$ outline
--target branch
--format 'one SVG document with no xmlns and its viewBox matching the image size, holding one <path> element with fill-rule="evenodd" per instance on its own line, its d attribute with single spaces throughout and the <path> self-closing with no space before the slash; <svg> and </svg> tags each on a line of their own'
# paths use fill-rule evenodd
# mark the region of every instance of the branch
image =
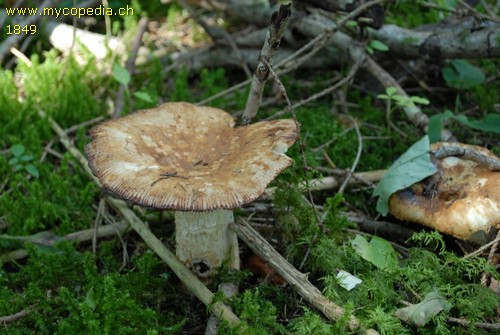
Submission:
<svg viewBox="0 0 500 335">
<path fill-rule="evenodd" d="M 343 317 L 345 312 L 343 308 L 335 304 L 322 295 L 320 291 L 308 281 L 307 275 L 300 272 L 284 258 L 257 232 L 243 219 L 239 219 L 237 224 L 232 222 L 229 227 L 234 230 L 240 239 L 244 241 L 249 246 L 252 251 L 264 260 L 288 283 L 294 287 L 302 297 L 319 310 L 328 318 L 333 321 L 337 321 Z M 351 331 L 355 331 L 359 329 L 360 325 L 358 320 L 351 316 L 348 322 L 348 327 Z M 369 329 L 364 334 L 379 334 L 375 330 Z"/>
<path fill-rule="evenodd" d="M 251 85 L 250 91 L 242 118 L 242 125 L 246 125 L 250 123 L 252 119 L 257 113 L 261 100 L 263 89 L 269 75 L 269 64 L 271 64 L 275 53 L 279 47 L 281 39 L 285 31 L 288 20 L 291 15 L 291 4 L 286 5 L 281 5 L 278 11 L 273 13 L 270 26 L 263 47 L 259 56 L 260 61 L 255 70 Z"/>
<path fill-rule="evenodd" d="M 399 56 L 413 58 L 422 58 L 431 60 L 449 58 L 491 58 L 500 56 L 500 24 L 494 23 L 491 27 L 487 27 L 480 29 L 467 29 L 469 28 L 456 29 L 461 25 L 453 25 L 453 31 L 446 31 L 437 33 L 433 31 L 423 31 L 407 29 L 392 25 L 384 25 L 381 29 L 372 32 L 372 36 L 389 46 L 391 52 Z"/>
</svg>

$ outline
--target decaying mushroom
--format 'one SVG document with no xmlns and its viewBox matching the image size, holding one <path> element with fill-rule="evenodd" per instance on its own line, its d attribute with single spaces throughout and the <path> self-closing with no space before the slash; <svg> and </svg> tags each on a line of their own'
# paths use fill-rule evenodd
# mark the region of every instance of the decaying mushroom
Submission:
<svg viewBox="0 0 500 335">
<path fill-rule="evenodd" d="M 440 160 L 431 155 L 433 162 L 438 168 L 438 172 L 432 176 L 403 190 L 394 193 L 389 200 L 390 212 L 399 219 L 422 224 L 436 229 L 441 232 L 463 239 L 467 239 L 480 243 L 484 243 L 492 228 L 500 228 L 500 171 L 495 171 L 480 162 L 456 156 L 450 156 Z M 458 143 L 436 143 L 431 145 L 431 152 L 436 152 L 445 146 L 470 152 L 486 161 L 493 161 L 498 162 L 499 158 L 485 148 L 476 146 Z"/>
<path fill-rule="evenodd" d="M 201 278 L 210 277 L 215 269 L 225 261 L 233 268 L 239 268 L 238 248 L 236 235 L 227 227 L 233 219 L 232 209 L 255 200 L 263 193 L 266 187 L 280 172 L 291 164 L 293 160 L 284 154 L 297 138 L 296 123 L 292 120 L 275 120 L 234 128 L 235 122 L 232 116 L 219 109 L 208 107 L 201 107 L 186 103 L 166 103 L 156 108 L 139 111 L 119 119 L 106 121 L 90 130 L 92 140 L 85 148 L 90 167 L 105 189 L 118 196 L 146 207 L 175 210 L 176 232 L 176 255 Z"/>
</svg>

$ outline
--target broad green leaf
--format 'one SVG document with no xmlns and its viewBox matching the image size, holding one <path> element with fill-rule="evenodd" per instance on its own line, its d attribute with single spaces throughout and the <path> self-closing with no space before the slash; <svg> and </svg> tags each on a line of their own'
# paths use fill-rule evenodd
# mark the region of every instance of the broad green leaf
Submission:
<svg viewBox="0 0 500 335">
<path fill-rule="evenodd" d="M 369 243 L 363 236 L 357 235 L 355 239 L 351 241 L 351 245 L 360 256 L 364 259 L 370 262 L 378 268 L 381 269 L 397 266 L 397 254 L 390 243 L 385 240 L 381 238 L 376 236 L 372 237 L 371 241 Z"/>
<path fill-rule="evenodd" d="M 440 139 L 440 133 L 443 126 L 443 122 L 447 119 L 452 119 L 458 121 L 466 126 L 477 130 L 499 134 L 500 134 L 500 114 L 487 114 L 483 119 L 475 120 L 470 120 L 466 116 L 462 115 L 454 115 L 451 111 L 447 110 L 445 112 L 438 114 L 434 115 L 429 118 L 428 131 L 430 142 L 433 143 Z"/>
<path fill-rule="evenodd" d="M 485 82 L 485 76 L 481 69 L 473 65 L 466 60 L 455 59 L 457 60 L 451 60 L 442 70 L 443 78 L 447 81 L 448 86 L 453 87 L 459 89 L 467 89 L 476 86 Z"/>
<path fill-rule="evenodd" d="M 19 159 L 16 157 L 14 157 L 12 158 L 8 161 L 9 166 L 10 165 L 15 165 L 19 163 Z"/>
<path fill-rule="evenodd" d="M 447 119 L 454 116 L 454 115 L 451 111 L 447 110 L 443 113 L 435 114 L 429 118 L 428 127 L 428 134 L 430 143 L 434 143 L 439 141 L 441 137 L 441 131 L 443 127 L 443 122 Z"/>
<path fill-rule="evenodd" d="M 398 158 L 388 170 L 379 183 L 374 191 L 374 195 L 379 197 L 377 204 L 377 211 L 383 215 L 387 215 L 389 210 L 388 205 L 389 197 L 396 191 L 403 189 L 432 175 L 437 172 L 437 169 L 430 159 L 429 148 L 429 136 L 425 136 L 408 149 L 402 156 Z"/>
<path fill-rule="evenodd" d="M 20 144 L 16 144 L 12 146 L 11 146 L 10 150 L 11 152 L 14 156 L 19 158 L 25 151 L 25 149 L 24 145 Z"/>
<path fill-rule="evenodd" d="M 376 96 L 378 97 L 376 98 L 384 100 L 389 100 L 390 98 L 391 97 L 385 94 L 380 94 Z"/>
<path fill-rule="evenodd" d="M 379 40 L 373 39 L 369 44 L 370 47 L 375 50 L 384 52 L 389 50 L 389 47 L 385 44 Z"/>
<path fill-rule="evenodd" d="M 39 172 L 36 166 L 32 165 L 33 164 L 29 164 L 24 167 L 27 172 L 31 175 L 36 178 L 39 178 Z"/>
<path fill-rule="evenodd" d="M 24 155 L 20 157 L 20 161 L 23 162 L 27 162 L 33 160 L 33 156 L 29 155 Z"/>
<path fill-rule="evenodd" d="M 126 69 L 118 63 L 114 63 L 113 66 L 113 76 L 119 83 L 124 85 L 127 86 L 130 82 L 131 77 L 130 74 L 127 69 Z"/>
<path fill-rule="evenodd" d="M 421 327 L 425 326 L 431 319 L 433 317 L 442 311 L 447 311 L 451 308 L 451 304 L 436 291 L 432 291 L 425 296 L 423 301 L 417 304 L 407 307 L 396 310 L 395 315 L 401 320 L 405 322 L 414 326 Z"/>
<path fill-rule="evenodd" d="M 153 103 L 154 102 L 150 95 L 148 93 L 141 91 L 139 91 L 132 94 L 137 98 L 141 100 L 149 103 Z"/>
<path fill-rule="evenodd" d="M 86 296 L 85 301 L 88 307 L 93 311 L 97 306 L 97 304 L 95 292 L 93 286 L 88 292 Z"/>
</svg>

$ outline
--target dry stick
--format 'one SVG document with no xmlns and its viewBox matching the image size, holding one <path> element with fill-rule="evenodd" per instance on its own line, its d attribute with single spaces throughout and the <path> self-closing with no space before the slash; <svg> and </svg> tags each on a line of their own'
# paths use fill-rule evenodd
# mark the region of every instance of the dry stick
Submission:
<svg viewBox="0 0 500 335">
<path fill-rule="evenodd" d="M 190 292 L 196 296 L 215 314 L 226 321 L 230 327 L 236 327 L 240 322 L 239 318 L 231 311 L 229 307 L 220 302 L 213 302 L 214 294 L 161 242 L 151 231 L 146 225 L 127 205 L 124 201 L 107 196 L 105 199 L 113 208 L 121 214 L 130 225 L 146 243 L 169 267 L 184 284 Z M 75 157 L 89 177 L 93 180 L 95 184 L 101 187 L 99 180 L 93 175 L 88 165 L 87 159 L 73 144 L 62 128 L 51 118 L 47 117 L 48 122 L 60 138 L 61 142 L 71 154 Z M 40 110 L 39 113 L 42 118 L 46 118 L 46 114 Z"/>
<path fill-rule="evenodd" d="M 114 225 L 107 225 L 100 227 L 96 237 L 102 238 L 106 237 L 115 236 L 124 232 L 128 229 L 129 225 L 126 223 L 118 223 Z M 61 238 L 62 240 L 71 241 L 83 242 L 92 240 L 95 232 L 94 228 L 91 229 L 83 230 L 66 235 Z M 28 256 L 28 252 L 24 249 L 19 249 L 0 255 L 0 262 L 4 263 L 22 259 Z M 42 241 L 42 245 L 48 246 L 52 246 L 60 240 L 55 239 L 47 242 Z"/>
<path fill-rule="evenodd" d="M 360 132 L 359 127 L 357 122 L 353 117 L 349 116 L 349 117 L 353 124 L 357 135 L 358 141 L 358 147 L 355 159 L 351 167 L 348 171 L 348 173 L 345 179 L 342 184 L 339 188 L 338 193 L 343 193 L 345 188 L 349 182 L 358 164 L 359 160 L 360 159 L 363 147 L 363 141 L 362 136 Z"/>
<path fill-rule="evenodd" d="M 352 178 L 349 180 L 348 185 L 352 185 L 357 184 L 368 182 L 375 182 L 380 180 L 386 172 L 388 170 L 376 170 L 372 171 L 353 173 Z M 308 181 L 310 191 L 319 191 L 335 189 L 339 187 L 340 183 L 334 176 L 327 177 L 316 179 L 312 179 Z M 265 190 L 263 197 L 269 199 L 273 198 L 277 187 L 270 187 Z"/>
<path fill-rule="evenodd" d="M 489 169 L 493 171 L 500 171 L 500 158 L 495 158 L 488 156 L 484 155 L 478 151 L 473 149 L 466 148 L 459 147 L 452 144 L 448 145 L 444 145 L 432 153 L 437 159 L 443 159 L 450 156 L 456 156 L 479 163 L 485 165 Z"/>
<path fill-rule="evenodd" d="M 334 85 L 327 88 L 322 91 L 311 96 L 296 103 L 290 107 L 288 107 L 277 112 L 265 119 L 264 120 L 274 119 L 287 113 L 288 112 L 308 103 L 316 100 L 336 90 L 340 87 L 344 85 L 353 79 L 358 70 L 360 66 L 360 62 L 356 62 L 351 68 L 349 72 L 346 77 L 339 81 Z"/>
<path fill-rule="evenodd" d="M 271 24 L 268 30 L 264 44 L 259 56 L 259 62 L 255 70 L 251 85 L 249 94 L 244 112 L 241 120 L 242 125 L 248 125 L 256 114 L 260 105 L 265 82 L 267 81 L 270 71 L 269 66 L 265 64 L 271 64 L 275 53 L 279 47 L 280 42 L 285 30 L 288 20 L 291 15 L 291 4 L 285 5 L 282 4 L 277 12 L 274 12 L 271 18 Z"/>
<path fill-rule="evenodd" d="M 336 321 L 343 317 L 345 312 L 343 308 L 335 304 L 322 295 L 320 291 L 308 281 L 307 275 L 300 272 L 284 258 L 256 231 L 244 220 L 240 218 L 237 223 L 231 223 L 230 228 L 234 230 L 240 239 L 244 241 L 250 248 L 254 252 L 260 257 L 268 262 L 271 267 L 288 283 L 293 286 L 304 299 L 323 313 L 329 320 Z M 352 331 L 358 330 L 360 326 L 359 320 L 351 316 L 348 323 L 348 328 Z M 369 329 L 364 334 L 379 334 L 375 330 Z"/>
<path fill-rule="evenodd" d="M 125 63 L 125 67 L 131 75 L 135 70 L 135 64 L 139 49 L 142 43 L 142 37 L 147 27 L 148 22 L 148 18 L 141 18 L 138 23 L 136 34 L 134 39 L 130 55 Z M 119 118 L 122 112 L 124 105 L 124 95 L 127 88 L 125 84 L 120 84 L 116 97 L 115 102 L 115 108 L 113 114 L 113 118 Z"/>
<path fill-rule="evenodd" d="M 24 309 L 26 310 L 21 310 L 21 311 L 11 315 L 0 317 L 0 324 L 5 324 L 14 322 L 26 316 L 32 312 L 32 310 L 28 309 Z"/>
<path fill-rule="evenodd" d="M 63 0 L 47 0 L 38 6 L 37 14 L 32 16 L 30 14 L 26 19 L 18 24 L 23 27 L 35 24 L 40 21 L 43 16 L 39 14 L 44 12 L 44 8 L 51 7 L 56 7 Z M 19 43 L 20 40 L 27 35 L 23 34 L 12 34 L 5 40 L 1 43 L 0 48 L 0 64 L 3 62 L 5 57 L 12 47 Z"/>
</svg>

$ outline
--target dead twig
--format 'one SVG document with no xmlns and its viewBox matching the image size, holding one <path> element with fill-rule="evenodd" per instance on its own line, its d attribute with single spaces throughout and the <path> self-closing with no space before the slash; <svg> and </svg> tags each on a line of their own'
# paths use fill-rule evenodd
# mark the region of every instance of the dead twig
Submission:
<svg viewBox="0 0 500 335">
<path fill-rule="evenodd" d="M 147 28 L 148 18 L 141 18 L 138 23 L 136 34 L 134 38 L 130 55 L 125 63 L 125 67 L 130 74 L 133 74 L 135 70 L 135 63 L 138 55 L 138 51 L 142 44 L 142 38 Z M 112 118 L 119 118 L 122 112 L 124 105 L 124 96 L 127 89 L 126 85 L 120 84 L 116 97 L 115 102 L 115 107 Z"/>
<path fill-rule="evenodd" d="M 30 314 L 33 311 L 30 309 L 23 309 L 25 310 L 21 310 L 21 311 L 11 315 L 0 317 L 0 324 L 5 324 L 14 322 Z"/>
<path fill-rule="evenodd" d="M 476 150 L 470 148 L 466 148 L 453 145 L 452 143 L 448 145 L 444 145 L 439 148 L 433 152 L 434 156 L 439 159 L 443 159 L 450 156 L 457 156 L 463 159 L 467 159 L 486 166 L 492 171 L 500 171 L 500 158 L 495 158 L 488 156 L 484 155 L 480 152 Z"/>
<path fill-rule="evenodd" d="M 338 193 L 343 193 L 353 174 L 359 162 L 361 155 L 363 147 L 363 142 L 362 135 L 361 135 L 357 121 L 352 117 L 348 116 L 349 118 L 352 122 L 354 126 L 357 135 L 358 141 L 358 146 L 356 156 L 354 161 L 351 167 L 348 171 L 347 175 L 344 180 L 342 184 L 339 188 Z"/>
<path fill-rule="evenodd" d="M 288 20 L 291 15 L 291 4 L 286 5 L 281 5 L 278 11 L 273 13 L 271 20 L 271 24 L 267 33 L 265 41 L 259 57 L 260 61 L 256 68 L 253 76 L 249 94 L 244 112 L 241 120 L 242 125 L 248 125 L 256 114 L 260 105 L 265 82 L 267 81 L 270 71 L 270 67 L 275 53 L 279 47 L 280 42 L 285 30 Z"/>
</svg>

